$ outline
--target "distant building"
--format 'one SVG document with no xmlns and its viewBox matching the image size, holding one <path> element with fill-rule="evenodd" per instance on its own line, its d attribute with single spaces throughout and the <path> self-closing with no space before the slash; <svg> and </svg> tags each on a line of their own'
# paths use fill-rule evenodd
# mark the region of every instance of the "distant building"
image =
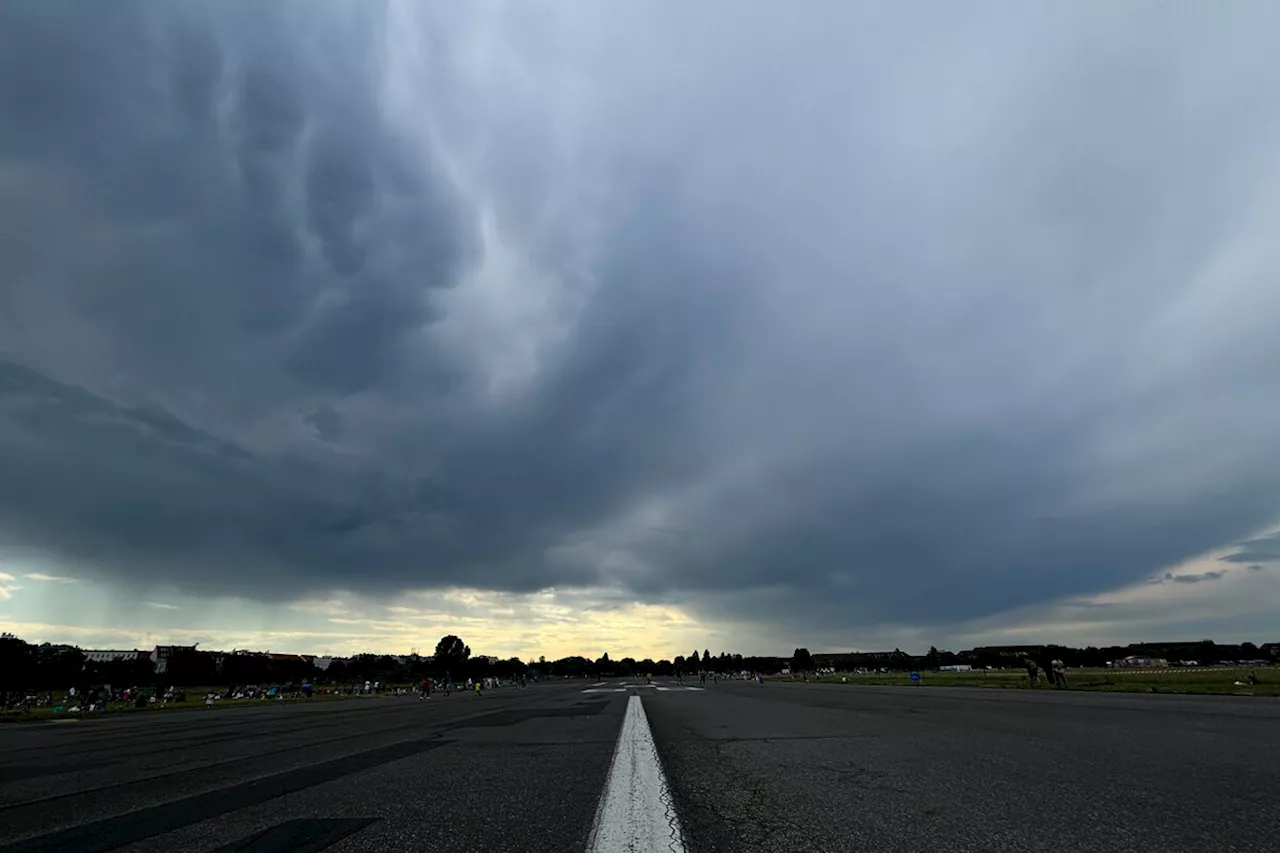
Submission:
<svg viewBox="0 0 1280 853">
<path fill-rule="evenodd" d="M 1151 657 L 1140 655 L 1132 655 L 1127 657 L 1114 661 L 1113 666 L 1120 668 L 1161 668 L 1169 666 L 1167 659 Z"/>
<path fill-rule="evenodd" d="M 167 672 L 169 659 L 174 656 L 186 652 L 195 652 L 198 644 L 189 646 L 178 646 L 172 645 L 156 646 L 150 655 L 150 659 L 154 665 L 156 674 L 162 674 Z"/>
<path fill-rule="evenodd" d="M 133 650 L 82 650 L 86 662 L 105 663 L 120 661 L 131 661 L 150 658 L 150 653 L 136 649 Z"/>
</svg>

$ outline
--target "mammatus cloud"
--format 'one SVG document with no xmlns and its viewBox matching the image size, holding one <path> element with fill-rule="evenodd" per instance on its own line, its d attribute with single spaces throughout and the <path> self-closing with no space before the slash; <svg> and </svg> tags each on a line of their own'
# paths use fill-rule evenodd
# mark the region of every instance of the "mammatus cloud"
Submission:
<svg viewBox="0 0 1280 853">
<path fill-rule="evenodd" d="M 268 601 L 325 601 L 337 589 L 388 598 L 405 590 L 466 587 L 506 593 L 589 586 L 655 605 L 679 601 L 707 619 L 832 631 L 868 624 L 952 625 L 1027 605 L 1130 585 L 1196 555 L 1244 542 L 1230 561 L 1261 563 L 1280 554 L 1259 535 L 1280 517 L 1280 460 L 1270 447 L 1280 420 L 1280 289 L 1280 115 L 1271 8 L 1200 9 L 1137 3 L 1110 10 L 882 9 L 825 3 L 774 14 L 763 7 L 609 10 L 563 4 L 427 8 L 401 3 L 8 5 L 0 9 L 0 210 L 13 211 L 0 238 L 0 546 L 38 550 L 79 577 Z"/>
</svg>

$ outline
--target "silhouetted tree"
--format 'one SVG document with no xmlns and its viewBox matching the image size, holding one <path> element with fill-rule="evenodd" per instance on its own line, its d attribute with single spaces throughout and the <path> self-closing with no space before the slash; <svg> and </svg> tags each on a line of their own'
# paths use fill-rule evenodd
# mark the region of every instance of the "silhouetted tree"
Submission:
<svg viewBox="0 0 1280 853">
<path fill-rule="evenodd" d="M 35 647 L 13 635 L 5 634 L 0 639 L 0 691 L 20 691 L 41 686 L 36 683 L 36 673 L 37 665 Z"/>
<path fill-rule="evenodd" d="M 796 648 L 793 653 L 790 669 L 794 672 L 807 672 L 813 670 L 813 661 L 810 652 L 805 648 Z"/>
<path fill-rule="evenodd" d="M 436 645 L 434 659 L 436 669 L 445 673 L 449 673 L 455 678 L 461 678 L 467 668 L 467 664 L 471 654 L 471 649 L 458 637 L 454 635 L 445 635 Z"/>
</svg>

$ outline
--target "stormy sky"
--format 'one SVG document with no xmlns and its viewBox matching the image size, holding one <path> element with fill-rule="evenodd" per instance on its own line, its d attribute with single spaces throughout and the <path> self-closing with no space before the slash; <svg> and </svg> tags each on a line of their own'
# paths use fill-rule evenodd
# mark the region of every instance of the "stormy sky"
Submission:
<svg viewBox="0 0 1280 853">
<path fill-rule="evenodd" d="M 121 621 L 160 636 L 199 623 L 212 639 L 253 643 L 270 624 L 306 645 L 353 624 L 352 643 L 397 644 L 460 621 L 511 649 L 639 636 L 757 651 L 960 641 L 1038 626 L 1058 638 L 1133 639 L 1132 632 L 1253 633 L 1280 607 L 1280 240 L 1280 73 L 1272 5 L 921 3 L 692 4 L 300 2 L 31 2 L 0 4 L 0 621 L 97 643 Z"/>
</svg>

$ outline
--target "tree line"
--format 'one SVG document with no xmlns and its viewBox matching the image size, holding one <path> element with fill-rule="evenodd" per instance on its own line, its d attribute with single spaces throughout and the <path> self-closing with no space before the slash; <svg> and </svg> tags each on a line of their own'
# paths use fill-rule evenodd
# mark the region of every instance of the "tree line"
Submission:
<svg viewBox="0 0 1280 853">
<path fill-rule="evenodd" d="M 442 637 L 431 656 L 361 654 L 334 660 L 322 670 L 309 658 L 248 652 L 210 652 L 184 647 L 172 648 L 161 669 L 148 656 L 110 661 L 89 660 L 80 648 L 47 644 L 35 645 L 8 634 L 0 637 L 0 692 L 59 690 L 72 686 L 221 686 L 283 684 L 415 683 L 426 677 L 464 682 L 468 679 L 561 678 L 671 676 L 704 672 L 725 675 L 743 673 L 811 672 L 817 669 L 931 669 L 963 663 L 977 668 L 1018 666 L 1025 660 L 1061 659 L 1069 667 L 1099 667 L 1134 654 L 1207 664 L 1276 658 L 1277 644 L 1217 644 L 1210 640 L 1188 643 L 1152 643 L 1080 648 L 1052 645 L 985 647 L 954 653 L 932 647 L 926 655 L 914 656 L 901 652 L 815 654 L 797 647 L 790 656 L 749 656 L 703 649 L 669 659 L 610 658 L 607 652 L 594 659 L 579 655 L 533 661 L 472 654 L 470 647 L 455 634 Z"/>
<path fill-rule="evenodd" d="M 776 672 L 789 664 L 787 658 L 746 656 L 721 652 L 715 656 L 707 649 L 671 659 L 633 658 L 611 659 L 607 652 L 594 659 L 579 655 L 526 662 L 517 657 L 503 658 L 472 654 L 470 647 L 457 635 L 442 636 L 431 656 L 366 654 L 334 659 L 323 669 L 311 658 L 250 652 L 213 652 L 185 646 L 168 649 L 162 666 L 147 653 L 116 660 L 90 660 L 80 647 L 29 643 L 11 635 L 0 636 L 0 690 L 6 693 L 55 690 L 94 685 L 150 687 L 203 687 L 278 684 L 349 684 L 367 681 L 394 684 L 418 683 L 424 678 L 462 682 L 468 679 L 563 678 L 665 676 L 703 671 L 725 674 L 744 671 Z"/>
</svg>

